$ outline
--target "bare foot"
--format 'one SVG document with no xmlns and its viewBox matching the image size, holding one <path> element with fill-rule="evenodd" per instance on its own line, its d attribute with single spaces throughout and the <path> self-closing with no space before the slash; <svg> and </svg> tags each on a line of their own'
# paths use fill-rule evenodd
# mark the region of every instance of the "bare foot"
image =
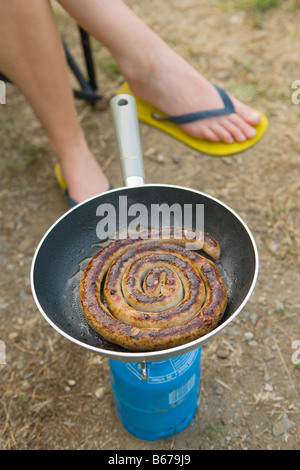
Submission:
<svg viewBox="0 0 300 470">
<path fill-rule="evenodd" d="M 69 197 L 79 203 L 89 198 L 102 193 L 109 189 L 110 184 L 97 161 L 85 143 L 79 146 L 74 146 L 68 149 L 67 153 L 60 154 L 58 159 L 60 163 L 62 173 L 67 185 Z"/>
<path fill-rule="evenodd" d="M 166 46 L 162 46 L 158 57 L 152 62 L 148 72 L 142 75 L 137 73 L 131 74 L 127 78 L 131 89 L 137 97 L 152 104 L 166 114 L 171 116 L 211 109 L 223 108 L 224 104 L 215 87 L 172 50 Z M 236 112 L 228 115 L 205 119 L 182 125 L 180 126 L 190 135 L 200 138 L 205 138 L 212 141 L 223 141 L 229 143 L 235 141 L 242 142 L 255 136 L 256 132 L 255 127 L 260 121 L 262 116 L 230 95 Z"/>
</svg>

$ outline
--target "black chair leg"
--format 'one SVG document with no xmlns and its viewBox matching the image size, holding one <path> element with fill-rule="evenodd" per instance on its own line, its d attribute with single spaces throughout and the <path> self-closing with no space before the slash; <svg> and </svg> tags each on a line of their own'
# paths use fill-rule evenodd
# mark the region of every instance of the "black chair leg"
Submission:
<svg viewBox="0 0 300 470">
<path fill-rule="evenodd" d="M 97 88 L 96 77 L 89 36 L 81 27 L 78 27 L 80 35 L 82 48 L 86 66 L 88 77 L 88 81 L 84 76 L 69 51 L 65 43 L 63 42 L 64 47 L 68 63 L 70 68 L 78 82 L 81 88 L 80 90 L 73 90 L 75 98 L 80 99 L 87 101 L 92 104 L 94 104 L 103 98 L 103 96 L 97 93 Z"/>
<path fill-rule="evenodd" d="M 83 52 L 84 57 L 90 84 L 95 91 L 98 89 L 95 70 L 90 41 L 90 37 L 88 33 L 82 28 L 79 26 L 78 28 L 79 30 Z"/>
</svg>

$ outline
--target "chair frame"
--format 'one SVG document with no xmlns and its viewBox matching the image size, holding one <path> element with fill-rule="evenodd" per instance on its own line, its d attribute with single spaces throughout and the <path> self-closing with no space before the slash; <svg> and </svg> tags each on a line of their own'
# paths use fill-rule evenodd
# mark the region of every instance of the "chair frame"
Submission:
<svg viewBox="0 0 300 470">
<path fill-rule="evenodd" d="M 82 28 L 78 26 L 80 37 L 82 50 L 85 62 L 87 77 L 83 74 L 64 41 L 62 41 L 66 56 L 67 62 L 72 72 L 77 80 L 80 87 L 79 89 L 73 89 L 74 97 L 77 99 L 83 100 L 93 105 L 94 105 L 104 97 L 97 92 L 98 88 L 93 57 L 89 34 Z M 5 75 L 0 72 L 0 80 L 10 83 L 12 83 Z"/>
</svg>

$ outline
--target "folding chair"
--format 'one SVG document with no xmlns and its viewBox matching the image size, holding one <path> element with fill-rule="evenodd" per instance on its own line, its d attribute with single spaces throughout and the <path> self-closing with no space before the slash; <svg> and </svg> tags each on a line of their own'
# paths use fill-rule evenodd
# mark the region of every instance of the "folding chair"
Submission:
<svg viewBox="0 0 300 470">
<path fill-rule="evenodd" d="M 90 41 L 90 36 L 85 30 L 78 26 L 83 54 L 85 62 L 87 77 L 84 76 L 78 65 L 72 56 L 63 39 L 63 44 L 68 64 L 72 72 L 77 80 L 80 87 L 79 89 L 74 89 L 73 92 L 75 98 L 89 102 L 90 104 L 94 104 L 103 98 L 103 96 L 97 93 L 97 84 L 94 63 Z M 0 71 L 0 80 L 10 83 L 12 82 L 4 75 Z"/>
</svg>

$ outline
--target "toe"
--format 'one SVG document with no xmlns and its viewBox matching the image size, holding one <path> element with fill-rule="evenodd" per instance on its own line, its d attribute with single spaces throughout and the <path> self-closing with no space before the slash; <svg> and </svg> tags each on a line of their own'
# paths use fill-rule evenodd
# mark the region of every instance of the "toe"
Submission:
<svg viewBox="0 0 300 470">
<path fill-rule="evenodd" d="M 221 140 L 224 142 L 229 143 L 233 143 L 234 139 L 234 137 L 230 131 L 222 124 L 222 121 L 217 121 L 211 124 L 211 128 L 215 134 L 219 137 L 219 140 Z"/>
<path fill-rule="evenodd" d="M 234 126 L 236 130 L 236 134 L 235 136 L 236 140 L 239 140 L 238 135 L 243 135 L 246 139 L 250 139 L 256 136 L 257 132 L 255 128 L 241 117 L 237 114 L 232 114 L 227 121 L 227 123 Z"/>
<path fill-rule="evenodd" d="M 250 107 L 244 104 L 238 100 L 232 97 L 231 98 L 233 102 L 236 114 L 239 116 L 246 122 L 252 126 L 258 125 L 261 120 L 261 114 L 257 111 L 254 110 Z"/>
<path fill-rule="evenodd" d="M 196 121 L 192 123 L 182 125 L 181 127 L 189 134 L 194 137 L 199 138 L 203 138 L 215 142 L 220 140 L 220 139 L 217 132 L 215 132 L 213 128 L 207 123 L 206 123 L 204 119 L 203 121 Z"/>
<path fill-rule="evenodd" d="M 242 128 L 237 125 L 229 119 L 222 119 L 222 125 L 230 134 L 233 140 L 238 142 L 242 142 L 246 140 L 248 136 L 244 133 Z"/>
<path fill-rule="evenodd" d="M 206 139 L 212 141 L 216 142 L 220 141 L 220 140 L 219 136 L 217 132 L 211 128 L 207 126 L 205 127 L 204 127 L 201 133 L 201 136 Z"/>
</svg>

